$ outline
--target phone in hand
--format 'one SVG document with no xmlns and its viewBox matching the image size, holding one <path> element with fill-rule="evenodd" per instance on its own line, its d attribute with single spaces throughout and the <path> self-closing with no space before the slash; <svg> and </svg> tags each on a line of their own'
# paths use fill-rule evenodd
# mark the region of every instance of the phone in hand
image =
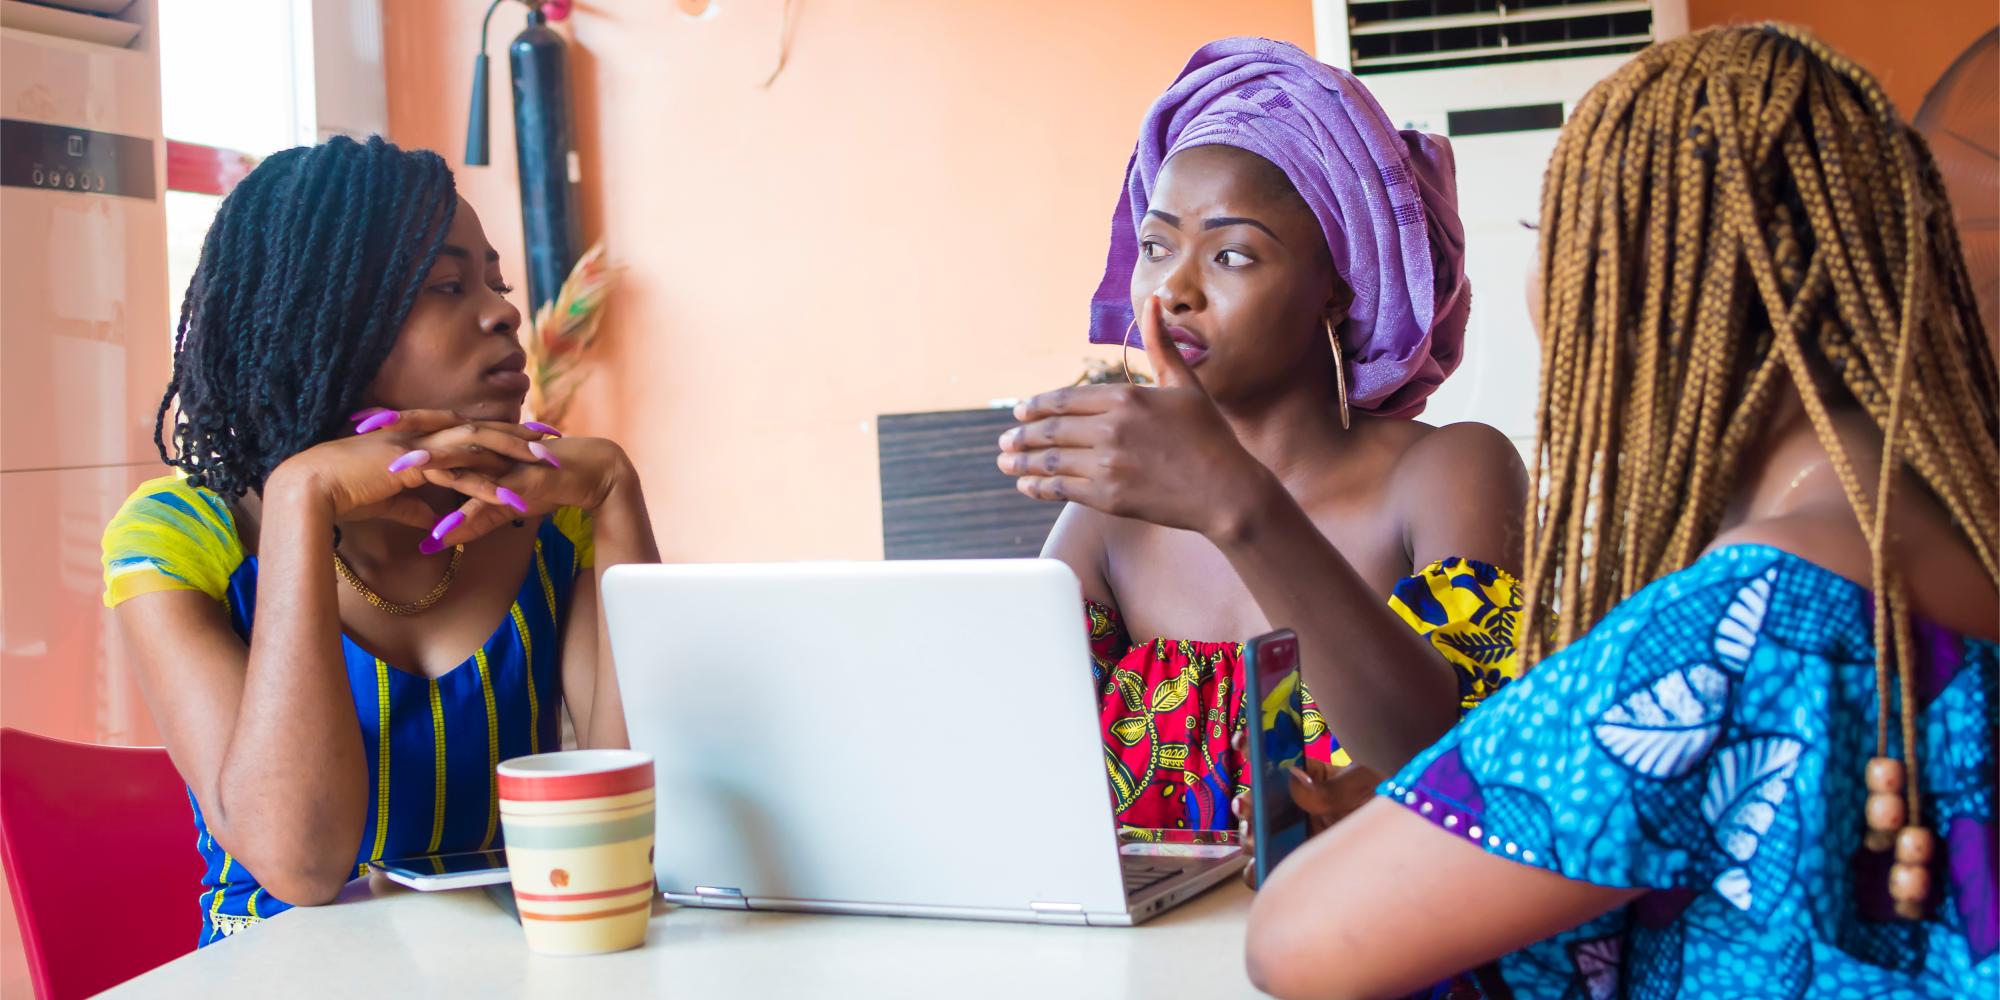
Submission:
<svg viewBox="0 0 2000 1000">
<path fill-rule="evenodd" d="M 1305 749 L 1303 696 L 1298 667 L 1298 639 L 1290 629 L 1281 629 L 1250 639 L 1245 648 L 1243 685 L 1251 794 L 1250 825 L 1254 840 L 1255 881 L 1260 886 L 1278 864 L 1309 837 L 1308 815 L 1292 799 L 1290 769 L 1303 766 Z"/>
</svg>

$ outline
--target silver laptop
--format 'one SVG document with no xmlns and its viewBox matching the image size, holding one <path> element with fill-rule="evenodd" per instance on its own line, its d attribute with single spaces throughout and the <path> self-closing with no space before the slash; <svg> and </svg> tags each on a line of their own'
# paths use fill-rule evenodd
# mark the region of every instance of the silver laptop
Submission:
<svg viewBox="0 0 2000 1000">
<path fill-rule="evenodd" d="M 1120 844 L 1113 819 L 1079 583 L 1065 565 L 1048 559 L 744 565 L 625 565 L 604 574 L 603 596 L 632 743 L 657 761 L 656 876 L 667 900 L 693 906 L 1127 926 L 1143 921 L 1232 876 L 1245 861 L 1234 845 Z"/>
</svg>

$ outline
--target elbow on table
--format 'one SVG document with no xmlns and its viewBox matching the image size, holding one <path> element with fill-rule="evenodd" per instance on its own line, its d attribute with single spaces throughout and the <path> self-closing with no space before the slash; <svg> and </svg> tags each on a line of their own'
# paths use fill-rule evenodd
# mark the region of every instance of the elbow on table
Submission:
<svg viewBox="0 0 2000 1000">
<path fill-rule="evenodd" d="M 246 872 L 272 897 L 292 906 L 316 906 L 331 903 L 354 875 L 353 847 L 342 854 L 311 845 L 284 842 L 295 838 L 282 833 L 261 834 L 248 831 L 217 832 L 211 828 L 211 834 L 231 852 L 237 865 Z"/>
<path fill-rule="evenodd" d="M 332 903 L 353 875 L 351 865 L 336 866 L 322 862 L 287 861 L 280 859 L 271 859 L 261 866 L 246 859 L 245 866 L 269 895 L 287 904 L 295 906 L 316 906 Z"/>
<path fill-rule="evenodd" d="M 1258 919 L 1257 910 L 1253 910 L 1246 937 L 1246 971 L 1253 986 L 1264 993 L 1282 1000 L 1352 1000 L 1395 995 L 1374 990 L 1366 981 L 1366 977 L 1352 974 L 1359 971 L 1351 956 L 1343 957 L 1331 934 L 1316 934 L 1312 927 L 1278 919 Z"/>
<path fill-rule="evenodd" d="M 270 803 L 266 798 L 219 795 L 203 803 L 208 835 L 234 857 L 234 862 L 270 896 L 292 906 L 313 906 L 331 903 L 354 876 L 364 821 L 357 810 L 351 821 L 332 811 L 303 810 Z M 348 837 L 331 832 L 343 829 L 352 830 Z M 217 782 L 218 787 L 229 787 L 227 780 Z"/>
<path fill-rule="evenodd" d="M 1254 934 L 1249 940 L 1246 952 L 1246 971 L 1253 986 L 1260 992 L 1282 1000 L 1303 1000 L 1308 997 L 1317 998 L 1330 995 L 1313 988 L 1322 985 L 1308 980 L 1316 979 L 1299 966 L 1313 962 L 1313 957 L 1294 954 L 1287 949 L 1261 942 Z"/>
</svg>

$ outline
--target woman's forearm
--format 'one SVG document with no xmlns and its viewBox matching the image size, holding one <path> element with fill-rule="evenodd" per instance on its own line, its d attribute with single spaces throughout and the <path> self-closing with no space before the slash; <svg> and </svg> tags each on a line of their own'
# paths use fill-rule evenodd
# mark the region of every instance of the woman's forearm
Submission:
<svg viewBox="0 0 2000 1000">
<path fill-rule="evenodd" d="M 331 558 L 332 507 L 308 479 L 279 470 L 266 486 L 258 559 L 257 617 L 236 725 L 221 765 L 216 797 L 229 848 L 239 855 L 271 892 L 287 902 L 305 904 L 326 901 L 348 879 L 366 820 L 368 789 L 364 747 L 347 684 Z"/>
<path fill-rule="evenodd" d="M 597 575 L 616 565 L 656 563 L 661 559 L 638 477 L 629 464 L 603 503 L 593 513 L 594 548 Z M 579 721 L 579 739 L 587 747 L 627 747 L 629 740 L 605 618 L 600 600 L 594 624 L 597 639 L 590 703 L 586 719 Z"/>
<path fill-rule="evenodd" d="M 642 488 L 636 472 L 627 466 L 600 506 L 592 512 L 595 560 L 599 570 L 626 563 L 657 563 L 660 558 L 657 542 L 652 530 Z"/>
<path fill-rule="evenodd" d="M 1390 774 L 1450 729 L 1457 721 L 1458 688 L 1449 666 L 1387 606 L 1387 595 L 1376 593 L 1323 534 L 1274 476 L 1245 493 L 1241 504 L 1220 518 L 1210 534 L 1273 626 L 1293 628 L 1300 640 L 1301 674 L 1336 737 L 1356 762 Z"/>
</svg>

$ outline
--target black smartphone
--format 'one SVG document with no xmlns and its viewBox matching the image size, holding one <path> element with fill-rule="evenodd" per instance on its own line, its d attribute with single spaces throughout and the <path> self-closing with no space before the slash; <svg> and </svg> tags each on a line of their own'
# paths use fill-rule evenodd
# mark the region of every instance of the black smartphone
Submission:
<svg viewBox="0 0 2000 1000">
<path fill-rule="evenodd" d="M 1298 640 L 1290 629 L 1280 629 L 1247 641 L 1244 656 L 1244 691 L 1251 798 L 1250 826 L 1254 839 L 1255 880 L 1260 887 L 1273 869 L 1308 838 L 1308 815 L 1291 798 L 1289 768 L 1303 765 L 1305 747 L 1303 698 L 1298 667 Z"/>
</svg>

